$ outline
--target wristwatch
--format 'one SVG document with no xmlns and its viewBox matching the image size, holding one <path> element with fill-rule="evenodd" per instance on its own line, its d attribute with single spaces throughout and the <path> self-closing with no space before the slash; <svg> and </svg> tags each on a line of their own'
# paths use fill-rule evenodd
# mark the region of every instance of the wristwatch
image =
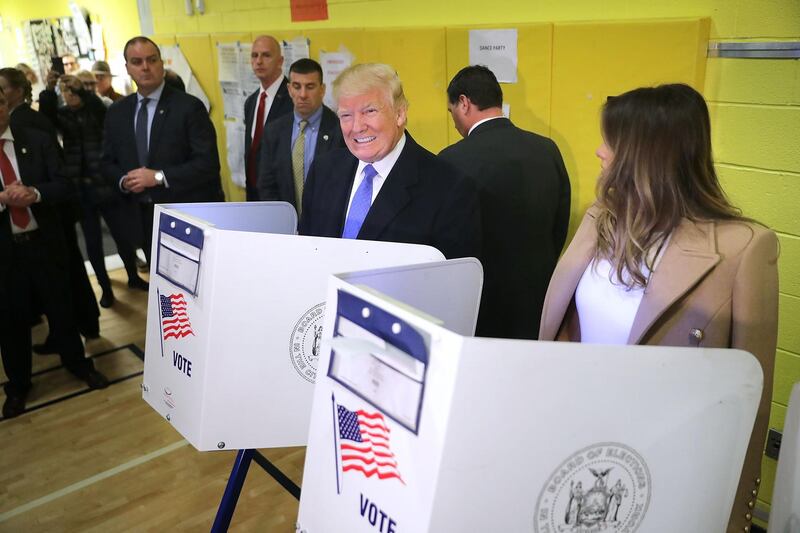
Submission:
<svg viewBox="0 0 800 533">
<path fill-rule="evenodd" d="M 155 172 L 154 177 L 156 185 L 157 186 L 163 186 L 164 184 L 165 177 L 163 171 L 159 171 L 161 170 Z"/>
</svg>

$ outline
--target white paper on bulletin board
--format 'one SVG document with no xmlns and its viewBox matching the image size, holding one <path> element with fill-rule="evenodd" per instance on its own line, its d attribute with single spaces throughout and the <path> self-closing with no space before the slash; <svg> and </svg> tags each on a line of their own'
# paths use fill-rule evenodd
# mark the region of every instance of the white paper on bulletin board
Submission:
<svg viewBox="0 0 800 533">
<path fill-rule="evenodd" d="M 304 58 L 310 58 L 310 40 L 305 37 L 297 37 L 290 41 L 282 41 L 282 51 L 284 59 L 283 70 L 284 77 L 289 78 L 289 70 L 292 64 L 299 59 Z"/>
<path fill-rule="evenodd" d="M 505 30 L 469 30 L 469 65 L 484 65 L 490 69 L 501 83 L 516 83 L 518 59 L 517 50 L 517 29 L 507 29 Z"/>
<path fill-rule="evenodd" d="M 340 46 L 339 52 L 320 52 L 320 62 L 323 72 L 323 81 L 329 88 L 332 87 L 333 82 L 340 73 L 353 64 L 354 57 L 344 46 Z M 329 89 L 326 93 L 323 101 L 325 105 L 334 110 L 338 107 L 336 102 L 333 99 L 333 91 Z"/>
<path fill-rule="evenodd" d="M 186 92 L 196 97 L 202 101 L 206 109 L 210 111 L 210 101 L 198 81 L 193 74 L 190 66 L 179 45 L 161 45 L 161 54 L 165 68 L 172 70 L 183 80 L 186 88 Z"/>
<path fill-rule="evenodd" d="M 238 61 L 239 56 L 238 49 L 238 43 L 217 43 L 218 63 L 218 78 L 220 82 L 238 82 L 238 72 L 239 74 Z"/>
<path fill-rule="evenodd" d="M 244 188 L 246 182 L 244 162 L 244 147 L 245 127 L 243 122 L 239 120 L 225 120 L 226 145 L 226 152 L 227 162 L 230 170 L 232 182 L 238 186 Z"/>
</svg>

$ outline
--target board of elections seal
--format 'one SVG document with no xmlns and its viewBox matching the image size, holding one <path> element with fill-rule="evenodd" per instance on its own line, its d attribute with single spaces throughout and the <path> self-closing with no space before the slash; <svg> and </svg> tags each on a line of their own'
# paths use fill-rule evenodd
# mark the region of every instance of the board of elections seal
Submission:
<svg viewBox="0 0 800 533">
<path fill-rule="evenodd" d="M 320 343 L 322 331 L 322 321 L 326 304 L 323 302 L 316 305 L 304 313 L 294 326 L 290 340 L 289 349 L 291 360 L 295 369 L 302 378 L 312 383 L 315 382 L 317 367 L 320 351 Z"/>
<path fill-rule="evenodd" d="M 646 515 L 651 496 L 651 480 L 649 470 L 642 456 L 630 447 L 620 443 L 599 443 L 587 447 L 571 455 L 557 467 L 542 489 L 537 502 L 534 518 L 534 532 L 541 533 L 632 533 L 638 529 Z"/>
</svg>

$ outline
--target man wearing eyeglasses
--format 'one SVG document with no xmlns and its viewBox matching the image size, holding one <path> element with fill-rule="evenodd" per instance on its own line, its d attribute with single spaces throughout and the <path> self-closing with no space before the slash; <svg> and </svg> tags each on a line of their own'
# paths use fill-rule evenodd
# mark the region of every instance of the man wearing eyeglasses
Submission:
<svg viewBox="0 0 800 533">
<path fill-rule="evenodd" d="M 434 246 L 448 258 L 478 256 L 480 247 L 480 229 L 477 193 L 475 187 L 452 167 L 423 148 L 405 131 L 408 105 L 399 77 L 390 66 L 382 64 L 357 64 L 343 71 L 333 83 L 334 98 L 338 103 L 338 115 L 346 148 L 335 150 L 317 158 L 311 166 L 303 197 L 300 233 L 308 235 L 422 244 Z"/>
<path fill-rule="evenodd" d="M 80 67 L 76 57 L 71 54 L 67 54 L 62 56 L 62 60 L 64 68 L 64 74 L 73 74 L 77 73 Z"/>
</svg>

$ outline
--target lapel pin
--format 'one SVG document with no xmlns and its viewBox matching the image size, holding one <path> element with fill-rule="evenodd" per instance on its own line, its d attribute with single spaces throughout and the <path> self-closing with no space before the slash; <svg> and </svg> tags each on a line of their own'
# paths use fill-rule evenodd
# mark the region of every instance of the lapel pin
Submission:
<svg viewBox="0 0 800 533">
<path fill-rule="evenodd" d="M 164 112 L 164 111 L 162 108 L 160 111 L 159 109 L 159 114 L 163 114 Z"/>
<path fill-rule="evenodd" d="M 324 135 L 323 136 L 323 140 L 327 141 L 329 138 L 330 137 L 326 134 Z"/>
<path fill-rule="evenodd" d="M 27 149 L 24 147 L 22 147 L 21 151 L 23 154 L 27 154 Z"/>
</svg>

